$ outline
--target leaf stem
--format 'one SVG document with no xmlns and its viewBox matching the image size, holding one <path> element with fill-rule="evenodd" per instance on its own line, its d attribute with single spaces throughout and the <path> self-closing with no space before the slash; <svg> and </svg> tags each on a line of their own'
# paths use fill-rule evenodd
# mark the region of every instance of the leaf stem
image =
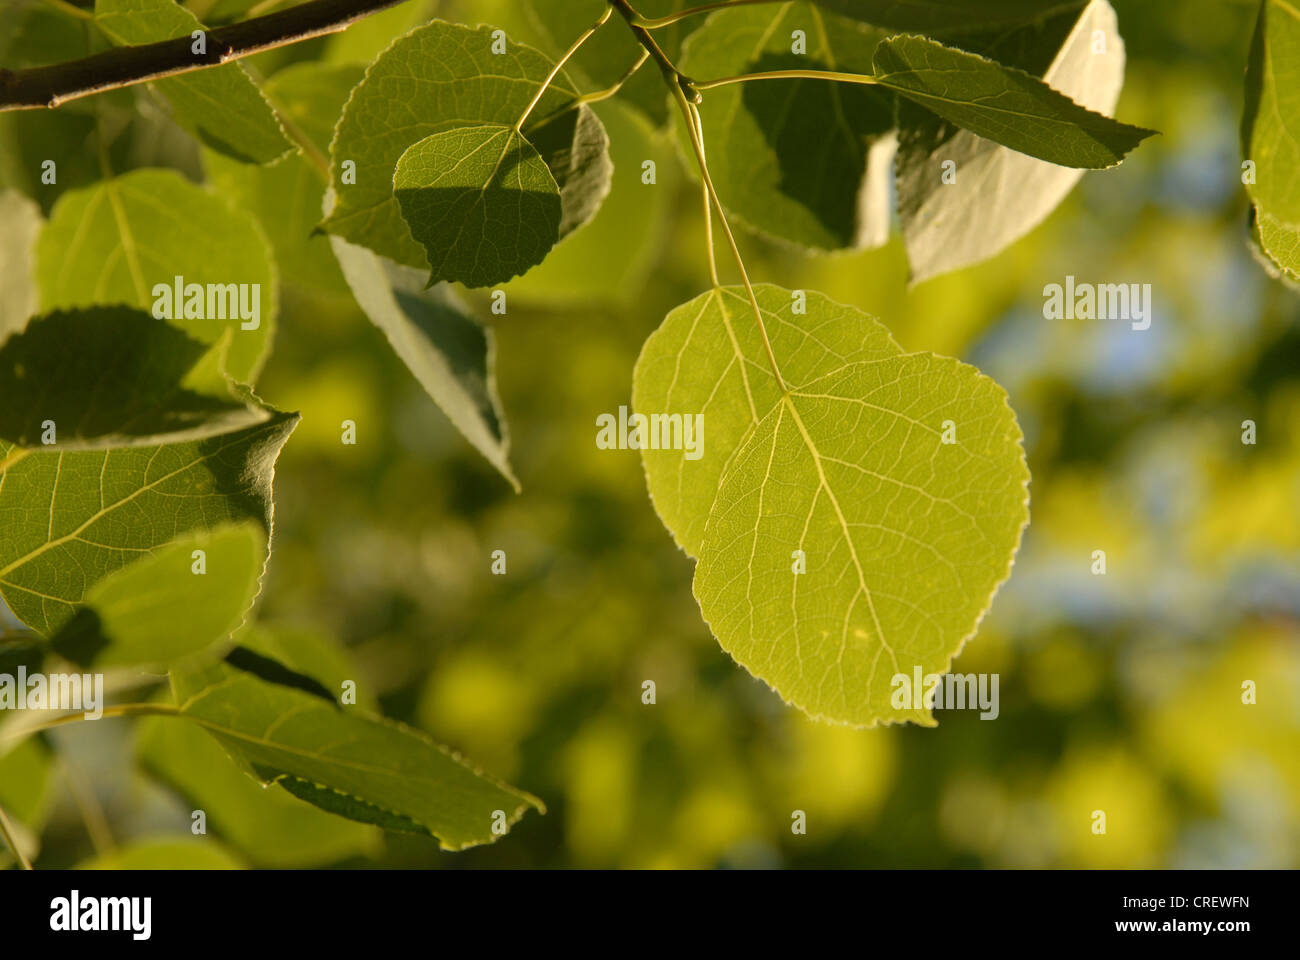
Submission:
<svg viewBox="0 0 1300 960">
<path fill-rule="evenodd" d="M 629 0 L 608 0 L 611 7 L 618 10 L 626 21 L 638 41 L 658 62 L 686 123 L 706 194 L 712 201 L 747 293 L 774 377 L 781 392 L 787 395 L 789 391 L 781 374 L 761 312 L 741 254 L 710 175 L 705 156 L 702 123 L 694 107 L 701 99 L 698 84 L 686 77 L 666 55 L 643 25 L 644 18 L 631 7 Z M 711 218 L 706 218 L 710 255 L 712 259 L 712 233 Z M 711 260 L 715 288 L 719 285 L 715 266 Z"/>
<path fill-rule="evenodd" d="M 865 84 L 876 84 L 880 82 L 878 78 L 872 75 L 832 71 L 804 70 L 777 70 L 752 73 L 702 81 L 693 81 L 695 88 L 702 91 L 732 84 L 756 80 L 779 79 L 816 79 Z"/>
<path fill-rule="evenodd" d="M 570 46 L 556 63 L 514 125 L 515 134 L 521 132 L 522 128 L 528 117 L 541 99 L 552 82 L 566 63 L 596 31 L 608 21 L 613 11 L 613 6 L 607 6 L 605 10 L 592 26 L 582 33 Z"/>
<path fill-rule="evenodd" d="M 11 826 L 3 807 L 0 807 L 0 839 L 3 839 L 7 847 L 11 850 L 21 867 L 26 870 L 34 870 L 33 866 L 30 861 L 21 850 L 13 834 Z"/>
<path fill-rule="evenodd" d="M 310 0 L 297 6 L 208 31 L 205 54 L 192 53 L 193 40 L 189 35 L 145 45 L 116 47 L 78 60 L 12 71 L 0 68 L 0 111 L 58 106 L 67 101 L 164 77 L 216 66 L 263 51 L 343 30 L 355 21 L 406 0 Z"/>
<path fill-rule="evenodd" d="M 789 392 L 779 369 L 760 309 L 742 257 L 708 170 L 703 145 L 692 136 L 692 144 L 705 188 L 711 198 L 748 296 L 778 388 L 784 395 Z M 673 91 L 680 107 L 690 123 L 690 104 L 680 86 L 674 85 Z"/>
<path fill-rule="evenodd" d="M 701 189 L 705 222 L 706 246 L 712 283 L 715 288 L 720 288 L 714 245 L 711 200 L 708 186 L 701 177 Z M 705 146 L 702 122 L 698 109 L 695 104 L 688 104 L 689 110 L 688 120 L 692 128 L 690 132 L 694 142 L 698 144 L 700 156 L 704 160 Z"/>
<path fill-rule="evenodd" d="M 83 711 L 64 714 L 43 722 L 21 727 L 15 731 L 8 729 L 12 726 L 19 726 L 17 719 L 0 730 L 0 743 L 22 739 L 33 734 L 64 725 L 94 719 L 126 718 L 151 715 L 172 716 L 181 715 L 176 707 L 159 703 L 127 703 L 104 708 L 99 717 L 93 718 L 87 717 Z"/>
<path fill-rule="evenodd" d="M 726 8 L 778 2 L 780 0 L 721 0 L 721 2 L 715 2 L 681 10 L 659 18 L 640 18 L 639 25 L 648 30 L 653 30 L 672 25 L 691 16 L 703 14 Z"/>
<path fill-rule="evenodd" d="M 639 57 L 614 84 L 602 90 L 582 95 L 574 103 L 585 104 L 599 102 L 608 99 L 616 94 L 632 76 L 636 74 L 648 59 L 650 55 L 648 51 L 643 49 Z"/>
</svg>

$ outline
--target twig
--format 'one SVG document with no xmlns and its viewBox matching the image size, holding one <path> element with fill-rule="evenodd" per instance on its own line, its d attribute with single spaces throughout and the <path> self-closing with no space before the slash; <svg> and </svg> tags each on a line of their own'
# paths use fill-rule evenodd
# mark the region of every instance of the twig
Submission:
<svg viewBox="0 0 1300 960">
<path fill-rule="evenodd" d="M 193 40 L 187 36 L 145 45 L 115 48 L 75 61 L 14 71 L 0 69 L 0 110 L 54 107 L 71 100 L 156 79 L 215 66 L 268 50 L 341 30 L 360 19 L 406 0 L 314 0 L 282 11 L 207 31 L 205 53 L 197 54 L 192 51 Z"/>
</svg>

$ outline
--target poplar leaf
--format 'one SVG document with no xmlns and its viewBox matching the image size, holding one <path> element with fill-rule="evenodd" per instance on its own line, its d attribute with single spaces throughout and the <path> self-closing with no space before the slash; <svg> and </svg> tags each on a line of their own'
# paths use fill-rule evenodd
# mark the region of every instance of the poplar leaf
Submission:
<svg viewBox="0 0 1300 960">
<path fill-rule="evenodd" d="M 493 54 L 492 27 L 474 29 L 435 20 L 399 38 L 372 63 L 346 105 L 331 145 L 332 186 L 338 200 L 322 228 L 399 263 L 419 268 L 443 262 L 441 255 L 427 254 L 407 223 L 394 191 L 394 172 L 406 151 L 436 134 L 462 131 L 412 153 L 407 171 L 440 176 L 458 195 L 471 184 L 436 164 L 438 150 L 469 151 L 486 139 L 488 133 L 466 134 L 466 128 L 514 126 L 551 71 L 554 63 L 533 48 L 507 40 L 505 53 Z M 531 113 L 518 140 L 503 133 L 495 145 L 522 162 L 527 191 L 540 187 L 546 198 L 523 220 L 532 236 L 524 246 L 532 259 L 515 273 L 540 260 L 536 245 L 549 238 L 548 249 L 560 235 L 560 223 L 569 231 L 587 221 L 607 191 L 610 166 L 598 120 L 585 105 L 572 107 L 578 93 L 563 72 L 556 76 Z M 465 240 L 446 265 L 456 265 L 473 256 Z M 490 187 L 489 170 L 470 160 L 482 188 Z M 564 212 L 556 218 L 553 193 L 571 183 L 574 187 L 560 194 Z M 469 230 L 482 221 L 483 213 L 469 205 Z M 544 184 L 536 164 L 539 155 L 554 184 Z M 355 183 L 342 175 L 343 163 L 355 164 Z M 423 242 L 430 240 L 429 225 L 417 214 Z M 518 219 L 495 206 L 506 228 Z M 405 189 L 430 188 L 430 184 L 407 180 Z M 475 279 L 489 274 L 471 270 L 469 283 L 493 283 Z M 449 225 L 444 239 L 455 240 L 459 226 Z M 501 257 L 502 249 L 487 252 L 489 258 Z M 507 261 L 489 260 L 505 270 Z M 446 214 L 441 202 L 432 205 Z"/>
<path fill-rule="evenodd" d="M 157 90 L 171 102 L 178 120 L 202 142 L 240 161 L 261 163 L 276 159 L 292 149 L 275 113 L 241 62 L 235 62 L 152 81 Z M 204 26 L 194 14 L 171 0 L 95 0 L 95 22 L 112 41 L 120 45 L 141 45 L 178 37 L 188 37 Z"/>
<path fill-rule="evenodd" d="M 503 124 L 449 129 L 413 144 L 399 159 L 393 178 L 395 193 L 412 236 L 425 247 L 431 270 L 428 286 L 441 281 L 458 281 L 474 288 L 504 282 L 540 262 L 559 239 L 561 219 L 560 189 L 538 151 L 519 132 Z"/>
<path fill-rule="evenodd" d="M 371 252 L 332 235 L 329 239 L 338 263 L 359 305 L 373 323 L 385 334 L 391 346 L 433 400 L 468 441 L 518 490 L 520 485 L 509 463 L 509 434 L 495 383 L 495 342 L 492 331 L 477 322 L 460 299 L 444 284 L 425 289 L 421 272 L 386 261 Z"/>
<path fill-rule="evenodd" d="M 688 460 L 683 449 L 642 449 L 650 495 L 658 514 L 684 552 L 693 557 L 699 554 L 709 511 L 726 467 L 755 425 L 776 406 L 780 396 L 745 288 L 731 285 L 707 292 L 672 310 L 646 341 L 636 363 L 633 378 L 633 409 L 644 416 L 703 415 L 703 457 Z M 771 284 L 756 284 L 753 289 L 786 381 L 806 382 L 847 364 L 903 353 L 882 325 L 856 308 L 836 303 L 817 291 L 805 291 L 807 313 L 798 314 L 796 292 Z"/>
<path fill-rule="evenodd" d="M 1254 182 L 1245 186 L 1255 206 L 1253 220 L 1254 240 L 1268 257 L 1292 283 L 1300 279 L 1300 184 L 1295 173 L 1300 167 L 1300 13 L 1292 4 L 1275 0 L 1262 0 L 1246 74 L 1246 100 L 1241 133 L 1243 158 L 1255 164 Z"/>
<path fill-rule="evenodd" d="M 1066 167 L 1101 169 L 1117 165 L 1129 151 L 1155 132 L 1122 123 L 1088 109 L 1028 73 L 920 36 L 895 36 L 882 41 L 874 54 L 874 76 L 879 84 L 915 102 L 948 121 L 975 134 L 1025 154 Z"/>
<path fill-rule="evenodd" d="M 861 313 L 809 293 L 805 312 L 777 314 L 779 300 L 793 301 L 792 292 L 766 286 L 756 291 L 787 391 L 781 392 L 771 374 L 757 374 L 767 355 L 755 352 L 754 318 L 740 289 L 725 288 L 678 309 L 648 341 L 637 368 L 636 411 L 649 414 L 671 407 L 704 414 L 704 469 L 688 474 L 681 452 L 642 450 L 656 506 L 680 542 L 698 553 L 694 590 L 704 618 L 725 650 L 788 701 L 815 717 L 858 726 L 907 721 L 933 725 L 929 709 L 893 705 L 895 675 L 945 673 L 1007 577 L 1027 518 L 1027 470 L 1018 426 L 1001 387 L 975 369 L 950 358 L 901 352 L 883 327 Z M 707 372 L 684 381 L 668 359 L 687 350 Z M 708 477 L 721 475 L 702 525 L 699 511 Z"/>
<path fill-rule="evenodd" d="M 992 257 L 1040 224 L 1078 183 L 1084 171 L 1039 160 L 954 126 L 910 102 L 900 109 L 899 151 L 896 164 L 899 212 L 913 283 Z M 1017 49 L 1017 36 L 999 35 L 993 44 L 981 43 L 976 51 L 1004 64 L 1028 70 L 1085 108 L 1109 115 L 1114 109 L 1124 82 L 1125 51 L 1114 10 L 1106 0 L 1093 0 L 1081 13 L 1073 9 L 1042 27 L 1024 31 L 1024 49 Z M 1055 50 L 1044 69 L 1036 65 L 1046 48 Z"/>
<path fill-rule="evenodd" d="M 221 382 L 212 351 L 202 352 L 183 336 L 159 336 L 153 318 L 120 324 L 120 309 L 34 319 L 22 336 L 11 339 L 0 352 L 0 381 L 36 383 L 31 402 L 15 405 L 15 415 L 0 418 L 0 550 L 0 594 L 17 617 L 46 636 L 65 624 L 98 581 L 186 534 L 246 520 L 269 532 L 274 461 L 299 418 L 270 409 L 228 386 L 216 414 L 187 398 L 213 396 Z M 61 352 L 37 354 L 26 348 L 52 330 L 63 337 Z M 104 384 L 130 387 L 137 396 L 101 401 L 97 388 Z M 105 355 L 104 337 L 111 330 L 125 342 Z M 178 422 L 184 429 L 161 433 L 142 433 L 145 427 L 168 427 Z M 38 424 L 42 402 L 60 418 Z M 58 392 L 41 394 L 39 385 L 49 381 Z M 184 397 L 180 416 L 167 405 Z M 103 367 L 104 356 L 117 360 L 113 367 Z"/>
<path fill-rule="evenodd" d="M 257 524 L 247 521 L 188 534 L 94 583 L 85 594 L 82 604 L 51 640 L 51 647 L 70 661 L 84 666 L 144 666 L 167 669 L 172 663 L 226 643 L 248 613 L 259 590 L 262 570 L 267 554 L 265 534 Z M 194 552 L 202 550 L 204 572 L 196 574 Z"/>
<path fill-rule="evenodd" d="M 172 171 L 143 169 L 65 193 L 55 205 L 37 247 L 37 277 L 42 311 L 107 304 L 125 304 L 153 312 L 156 285 L 174 287 L 176 277 L 182 277 L 185 289 L 195 283 L 204 288 L 202 312 L 185 309 L 188 293 L 178 305 L 171 295 L 171 323 L 208 345 L 230 335 L 225 371 L 238 382 L 253 382 L 267 351 L 276 307 L 276 291 L 270 249 L 252 216 L 229 207 L 219 198 Z M 230 284 L 247 284 L 250 298 L 256 292 L 259 316 L 256 329 L 242 329 L 243 322 L 228 296 Z M 225 310 L 208 315 L 206 287 L 220 284 Z"/>
<path fill-rule="evenodd" d="M 263 784 L 277 783 L 294 795 L 332 813 L 393 830 L 436 836 L 444 849 L 458 850 L 497 839 L 493 824 L 501 810 L 505 824 L 514 824 L 532 807 L 544 813 L 543 803 L 530 795 L 492 779 L 419 732 L 389 720 L 368 715 L 353 707 L 341 707 L 305 691 L 266 681 L 224 664 L 196 671 L 172 671 L 172 686 L 181 715 L 198 723 Z"/>
<path fill-rule="evenodd" d="M 33 250 L 43 222 L 39 206 L 17 190 L 0 190 L 0 222 L 7 226 L 0 238 L 0 343 L 7 335 L 21 330 L 36 309 L 37 302 Z"/>
</svg>

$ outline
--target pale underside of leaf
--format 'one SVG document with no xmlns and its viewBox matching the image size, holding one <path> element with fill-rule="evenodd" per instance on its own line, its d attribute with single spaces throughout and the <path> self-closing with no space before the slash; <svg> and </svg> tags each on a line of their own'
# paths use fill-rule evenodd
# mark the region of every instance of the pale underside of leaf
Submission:
<svg viewBox="0 0 1300 960">
<path fill-rule="evenodd" d="M 416 270 L 388 263 L 368 250 L 348 243 L 342 237 L 330 236 L 330 242 L 345 277 L 359 305 L 375 325 L 381 329 L 400 358 L 457 429 L 518 491 L 520 485 L 509 463 L 509 434 L 495 383 L 495 343 L 491 330 L 478 325 L 466 308 L 444 284 L 425 290 L 423 276 Z"/>
<path fill-rule="evenodd" d="M 987 259 L 1035 228 L 1064 198 L 1084 174 L 1082 170 L 1059 166 L 1015 151 L 967 131 L 957 129 L 914 107 L 915 123 L 904 126 L 897 161 L 899 212 L 913 283 Z M 1075 22 L 1042 80 L 1086 108 L 1107 115 L 1114 111 L 1123 82 L 1125 53 L 1114 10 L 1106 0 L 1093 0 Z M 1097 31 L 1104 40 L 1104 49 L 1095 49 Z"/>
</svg>

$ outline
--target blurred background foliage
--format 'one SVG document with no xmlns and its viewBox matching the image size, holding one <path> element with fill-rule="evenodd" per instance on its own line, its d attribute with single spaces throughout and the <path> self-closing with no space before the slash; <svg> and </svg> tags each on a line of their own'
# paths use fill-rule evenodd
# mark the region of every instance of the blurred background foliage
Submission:
<svg viewBox="0 0 1300 960">
<path fill-rule="evenodd" d="M 741 236 L 753 278 L 822 291 L 880 317 L 906 349 L 959 355 L 1005 385 L 1027 436 L 1033 519 L 1011 577 L 953 670 L 1000 673 L 1001 716 L 940 712 L 938 728 L 847 729 L 812 723 L 732 662 L 709 635 L 690 593 L 691 567 L 652 512 L 638 454 L 595 448 L 595 417 L 629 403 L 631 371 L 641 343 L 669 310 L 707 286 L 699 192 L 671 142 L 614 101 L 598 108 L 613 140 L 614 189 L 598 218 L 507 290 L 508 314 L 492 317 L 485 292 L 466 295 L 497 336 L 497 374 L 523 490 L 519 496 L 459 437 L 351 300 L 321 237 L 278 243 L 282 299 L 278 333 L 258 392 L 304 418 L 277 465 L 274 551 L 258 617 L 281 635 L 331 651 L 335 676 L 353 672 L 365 697 L 547 802 L 494 846 L 448 855 L 431 842 L 342 822 L 239 775 L 205 735 L 162 722 L 82 724 L 27 744 L 0 761 L 0 801 L 40 843 L 37 866 L 130 863 L 142 843 L 164 862 L 227 865 L 674 867 L 1297 867 L 1300 859 L 1300 295 L 1269 279 L 1249 252 L 1238 140 L 1244 66 L 1257 6 L 1254 2 L 1114 0 L 1130 60 L 1118 117 L 1163 131 L 1115 170 L 1090 174 L 1044 225 L 992 261 L 910 288 L 901 240 L 865 253 L 817 258 Z M 23 186 L 30 157 L 61 156 L 59 191 L 99 175 L 88 142 L 106 124 L 115 169 L 163 163 L 202 179 L 206 159 L 139 90 L 73 103 L 54 113 L 5 114 L 0 129 L 0 184 Z M 336 36 L 261 56 L 253 64 L 268 78 L 304 59 L 359 66 L 427 13 L 528 31 L 511 0 L 407 3 Z M 1144 333 L 1121 321 L 1045 321 L 1042 288 L 1069 275 L 1088 281 L 1152 283 L 1155 319 Z M 50 7 L 12 33 L 8 60 L 46 62 L 85 53 L 85 30 Z M 198 0 L 212 23 L 241 12 L 240 2 Z M 190 810 L 201 801 L 209 816 L 209 840 L 190 838 Z M 357 446 L 340 444 L 341 420 L 357 422 Z M 658 161 L 658 183 L 641 183 L 642 160 Z M 1091 574 L 1093 550 L 1107 551 L 1107 575 Z M 791 834 L 793 810 L 807 811 L 807 835 Z M 488 572 L 496 549 L 507 552 L 508 574 Z M 1245 419 L 1257 423 L 1257 445 L 1240 442 Z M 656 681 L 657 704 L 642 704 L 643 681 Z M 1258 685 L 1257 704 L 1242 705 L 1244 680 Z M 1091 832 L 1096 809 L 1107 812 L 1106 836 Z M 55 190 L 33 191 L 48 213 Z"/>
</svg>

